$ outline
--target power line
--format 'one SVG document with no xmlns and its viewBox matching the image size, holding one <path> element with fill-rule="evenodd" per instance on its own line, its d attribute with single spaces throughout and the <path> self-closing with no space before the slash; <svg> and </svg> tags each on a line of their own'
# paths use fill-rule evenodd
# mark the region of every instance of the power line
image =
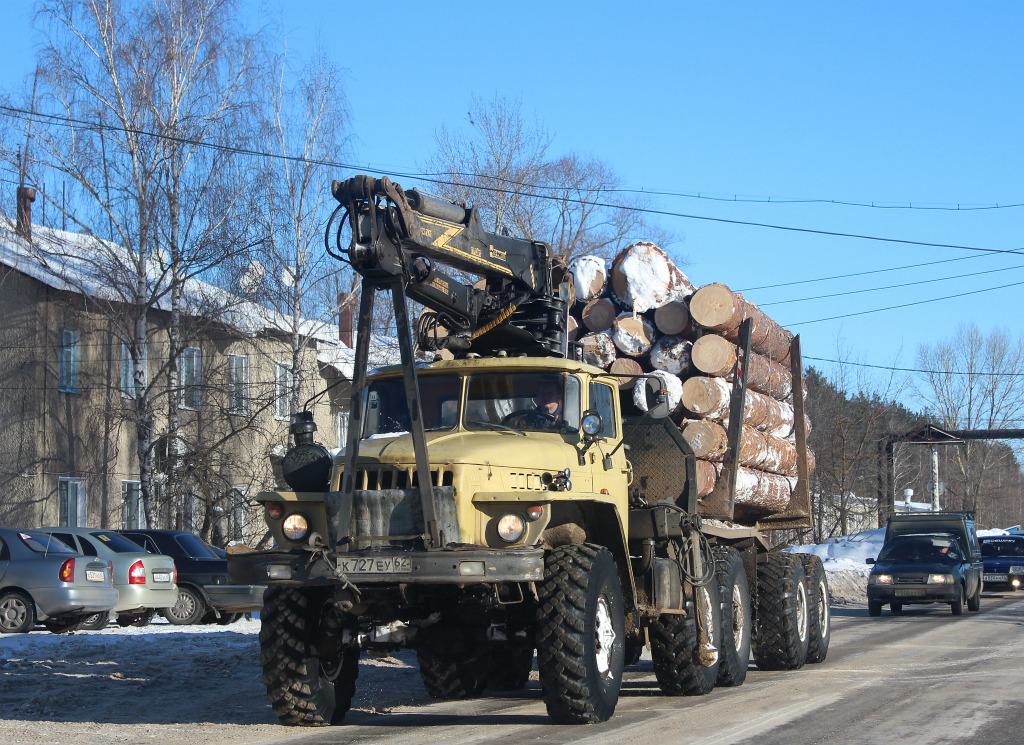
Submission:
<svg viewBox="0 0 1024 745">
<path fill-rule="evenodd" d="M 1024 377 L 1024 372 L 967 371 L 939 370 L 920 368 L 908 368 L 855 362 L 808 356 L 803 356 L 803 359 L 836 364 L 870 368 L 891 371 L 920 373 L 942 375 L 963 375 L 983 377 Z"/>
<path fill-rule="evenodd" d="M 794 323 L 782 324 L 785 326 L 795 326 L 806 325 L 879 312 L 935 302 L 967 296 L 1017 286 L 1024 285 L 1024 281 L 994 287 L 960 293 L 953 295 L 906 303 L 887 307 L 861 311 L 808 321 Z"/>
<path fill-rule="evenodd" d="M 919 285 L 965 278 L 1020 269 L 1024 266 L 1014 266 L 971 273 L 916 281 L 885 286 L 868 288 L 803 298 L 758 303 L 759 306 L 777 305 L 817 300 L 871 292 L 909 287 Z"/>
<path fill-rule="evenodd" d="M 791 232 L 929 247 L 946 248 L 1000 254 L 1024 254 L 1024 249 L 999 249 L 913 240 L 781 225 L 752 221 L 738 220 L 649 208 L 625 206 L 611 203 L 537 193 L 525 193 L 497 187 L 474 185 L 474 189 L 521 196 L 670 217 L 749 227 L 754 227 Z M 247 155 L 352 170 L 364 170 L 360 166 L 332 161 L 271 153 L 252 149 L 205 142 L 198 140 L 125 127 L 85 121 L 71 117 L 40 113 L 9 106 L 0 106 L 0 109 L 20 118 L 40 117 L 64 125 L 79 125 L 93 129 L 101 129 L 156 138 L 241 155 Z M 434 178 L 429 175 L 376 170 L 375 173 L 400 178 L 411 178 L 437 184 L 455 186 L 459 185 L 447 180 Z M 569 191 L 569 187 L 560 187 L 561 191 Z"/>
</svg>

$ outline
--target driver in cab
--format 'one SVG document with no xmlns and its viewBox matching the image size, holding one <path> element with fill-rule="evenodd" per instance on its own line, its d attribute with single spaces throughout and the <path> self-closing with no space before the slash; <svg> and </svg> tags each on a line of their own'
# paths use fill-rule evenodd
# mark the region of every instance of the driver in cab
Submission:
<svg viewBox="0 0 1024 745">
<path fill-rule="evenodd" d="M 561 387 L 556 379 L 543 379 L 538 387 L 535 399 L 537 404 L 536 409 L 538 416 L 532 418 L 534 423 L 545 429 L 560 429 L 563 421 L 563 407 Z"/>
</svg>

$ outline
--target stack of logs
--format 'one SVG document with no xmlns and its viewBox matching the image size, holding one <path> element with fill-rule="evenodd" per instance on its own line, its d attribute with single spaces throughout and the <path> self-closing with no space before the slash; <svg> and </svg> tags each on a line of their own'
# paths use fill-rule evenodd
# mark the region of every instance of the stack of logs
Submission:
<svg viewBox="0 0 1024 745">
<path fill-rule="evenodd" d="M 710 495 L 721 474 L 727 443 L 728 420 L 739 325 L 748 317 L 751 321 L 751 353 L 747 363 L 747 390 L 735 493 L 736 511 L 756 517 L 785 511 L 796 482 L 797 469 L 789 353 L 793 335 L 770 319 L 762 310 L 719 282 L 696 289 L 659 247 L 643 241 L 624 248 L 609 265 L 598 257 L 584 256 L 570 266 L 576 299 L 569 324 L 570 339 L 578 344 L 584 361 L 617 375 L 621 389 L 633 389 L 634 403 L 644 409 L 643 386 L 634 386 L 637 374 L 652 373 L 661 378 L 668 393 L 671 416 L 697 457 L 698 497 Z M 809 453 L 808 466 L 813 470 L 813 457 Z"/>
</svg>

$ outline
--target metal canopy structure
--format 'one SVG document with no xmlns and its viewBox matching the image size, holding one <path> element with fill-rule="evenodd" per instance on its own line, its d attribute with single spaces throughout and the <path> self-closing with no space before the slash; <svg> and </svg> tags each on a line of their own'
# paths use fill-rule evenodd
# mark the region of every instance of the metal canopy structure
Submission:
<svg viewBox="0 0 1024 745">
<path fill-rule="evenodd" d="M 903 434 L 890 433 L 880 438 L 878 445 L 879 466 L 878 471 L 878 517 L 880 525 L 884 525 L 890 515 L 895 512 L 894 497 L 894 446 L 900 443 L 930 445 L 932 449 L 932 482 L 938 489 L 937 458 L 937 449 L 939 445 L 949 445 L 962 444 L 967 440 L 1024 439 L 1024 429 L 945 430 L 934 425 L 927 425 Z"/>
</svg>

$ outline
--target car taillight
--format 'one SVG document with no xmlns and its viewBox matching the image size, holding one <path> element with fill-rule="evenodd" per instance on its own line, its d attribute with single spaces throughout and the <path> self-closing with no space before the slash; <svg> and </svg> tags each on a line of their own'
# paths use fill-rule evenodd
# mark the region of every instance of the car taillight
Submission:
<svg viewBox="0 0 1024 745">
<path fill-rule="evenodd" d="M 174 584 L 177 584 L 178 578 L 178 574 L 176 565 L 175 564 L 174 569 L 173 576 Z"/>
<path fill-rule="evenodd" d="M 146 584 L 146 578 L 145 569 L 141 560 L 139 560 L 132 564 L 129 570 L 129 584 Z"/>
<path fill-rule="evenodd" d="M 75 565 L 75 558 L 66 559 L 61 566 L 59 572 L 59 580 L 63 582 L 73 582 L 75 573 L 74 571 Z"/>
</svg>

